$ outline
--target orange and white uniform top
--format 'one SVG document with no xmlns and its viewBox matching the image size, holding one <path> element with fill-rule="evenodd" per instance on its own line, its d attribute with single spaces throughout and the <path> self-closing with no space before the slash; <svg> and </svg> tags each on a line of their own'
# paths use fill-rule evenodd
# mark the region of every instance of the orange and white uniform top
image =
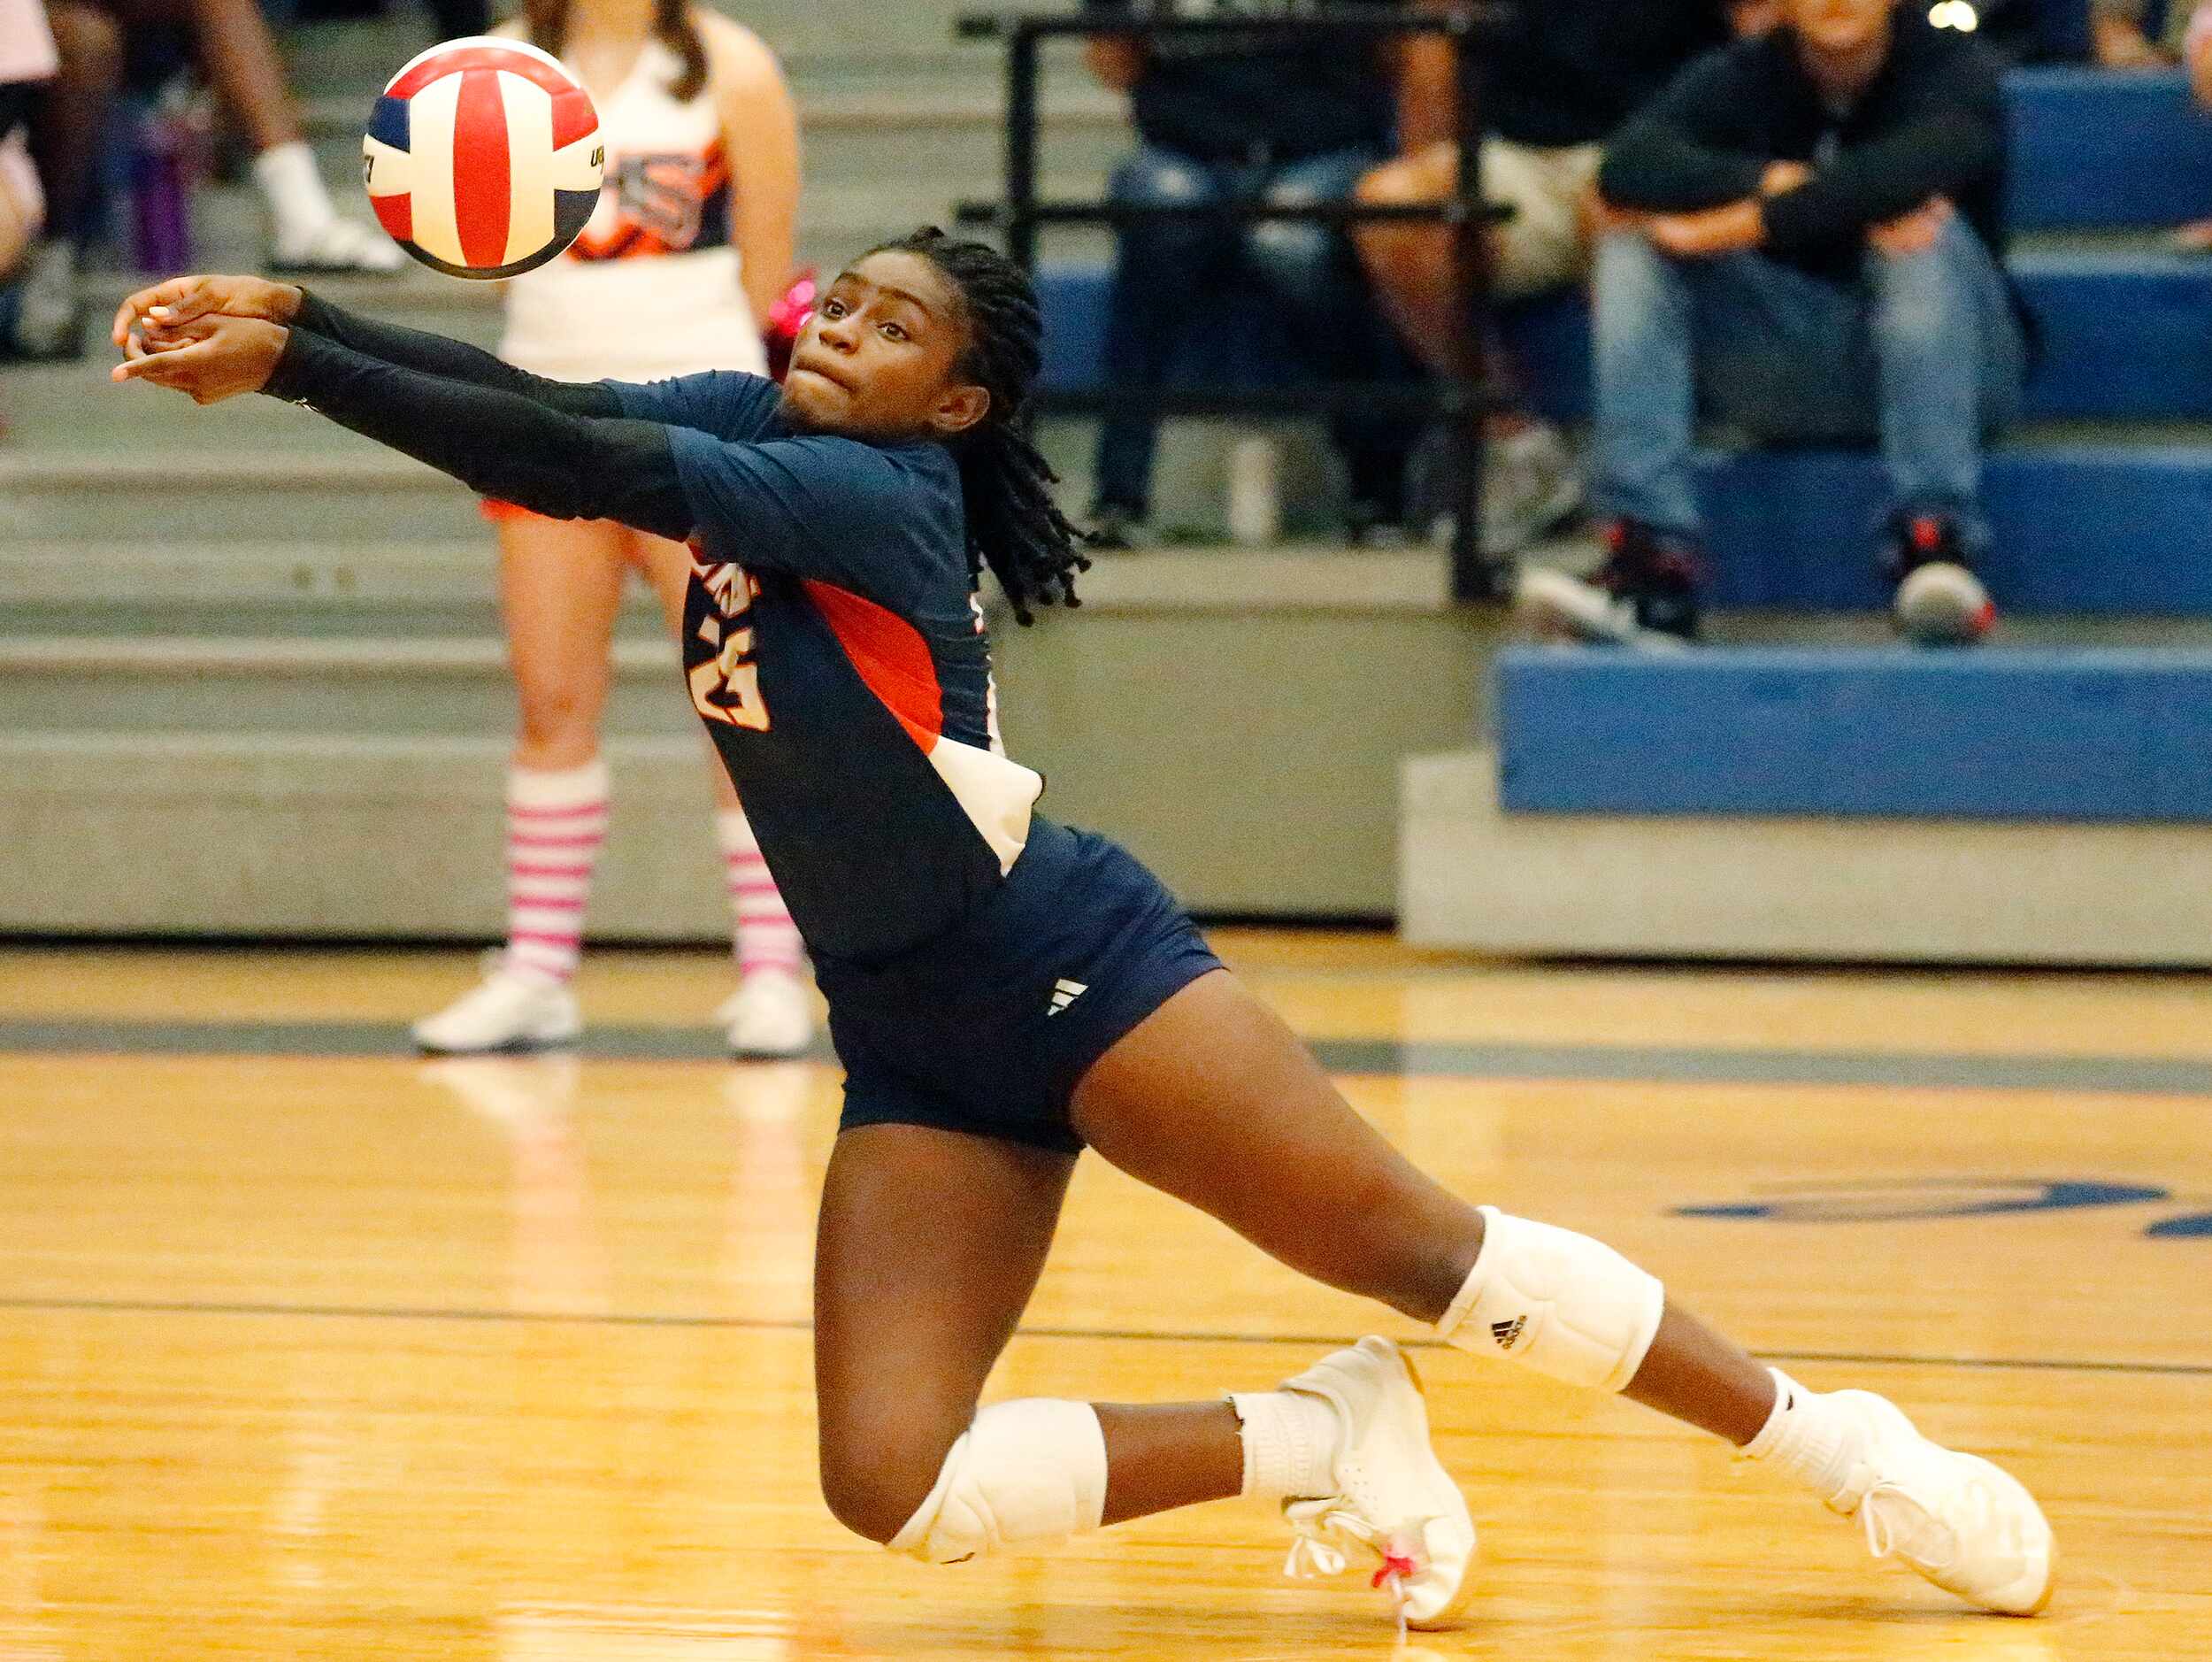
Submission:
<svg viewBox="0 0 2212 1662">
<path fill-rule="evenodd" d="M 56 48 L 40 0 L 0 0 L 0 84 L 42 81 L 54 75 L 58 65 Z M 12 229 L 23 239 L 35 233 L 42 217 L 43 203 L 39 177 L 31 162 L 23 132 L 0 132 L 0 236 Z"/>
<path fill-rule="evenodd" d="M 56 74 L 58 65 L 57 50 L 41 0 L 0 0 L 0 84 L 42 81 Z"/>
<path fill-rule="evenodd" d="M 732 169 L 710 86 L 680 102 L 672 92 L 681 62 L 659 39 L 649 39 L 622 84 L 598 103 L 600 130 L 606 142 L 604 181 L 597 207 L 574 244 L 560 257 L 505 285 L 506 327 L 499 356 L 519 367 L 555 379 L 646 381 L 722 368 L 764 374 L 767 365 L 759 327 L 742 286 L 741 255 L 733 242 Z"/>
</svg>

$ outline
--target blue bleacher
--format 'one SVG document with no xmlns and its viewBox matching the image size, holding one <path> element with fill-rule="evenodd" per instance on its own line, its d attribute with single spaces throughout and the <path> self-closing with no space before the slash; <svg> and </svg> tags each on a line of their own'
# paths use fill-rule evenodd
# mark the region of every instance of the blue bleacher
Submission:
<svg viewBox="0 0 2212 1662">
<path fill-rule="evenodd" d="M 1987 484 L 2000 546 L 1989 565 L 1993 591 L 2011 612 L 2212 614 L 2212 559 L 2197 556 L 2212 518 L 2212 448 L 2047 442 L 2029 433 L 1991 456 Z M 2212 421 L 2212 260 L 2152 250 L 2080 251 L 2026 249 L 2015 254 L 2011 267 L 2042 328 L 2044 357 L 2029 393 L 2031 421 Z M 2014 130 L 2014 215 L 2024 228 L 2165 226 L 2212 213 L 2212 121 L 2197 113 L 2179 73 L 2124 74 L 2066 68 L 2016 71 L 2007 83 Z M 1709 461 L 1704 474 L 1718 604 L 1819 610 L 1879 607 L 1886 596 L 1869 565 L 1867 529 L 1882 496 L 1878 464 L 1870 453 L 1756 451 Z M 1580 422 L 1589 413 L 1588 316 L 1581 296 L 1565 294 L 1510 310 L 1502 321 L 1507 345 L 1536 404 L 1556 419 Z M 1057 264 L 1042 273 L 1048 387 L 1065 390 L 1101 385 L 1107 270 L 1096 264 Z M 1224 347 L 1214 312 L 1195 339 L 1187 380 L 1210 379 L 1196 355 L 1265 385 L 1296 380 L 1291 350 L 1233 308 L 1233 350 Z"/>
<path fill-rule="evenodd" d="M 1985 463 L 1985 485 L 1996 543 L 1982 566 L 1992 592 L 2005 610 L 2016 614 L 2212 616 L 2212 551 L 2205 543 L 2212 519 L 2212 453 L 2202 448 L 2039 444 L 1997 451 Z M 1880 610 L 1888 604 L 1888 590 L 1873 568 L 1873 528 L 1886 494 L 1878 458 L 1855 452 L 1763 450 L 1707 458 L 1701 480 L 1707 509 L 1713 600 L 1718 606 L 1820 611 Z"/>
<path fill-rule="evenodd" d="M 2212 418 L 2212 258 L 2162 252 L 2060 252 L 2029 250 L 2015 256 L 2011 268 L 2041 327 L 2044 357 L 2029 392 L 2029 419 L 2164 420 Z M 1568 292 L 1506 309 L 1502 328 L 1515 366 L 1538 407 L 1555 421 L 1581 422 L 1590 409 L 1589 317 L 1583 297 Z M 1047 385 L 1058 391 L 1094 389 L 1102 384 L 1108 269 L 1094 262 L 1048 264 L 1039 276 L 1047 323 Z M 1192 361 L 1180 372 L 1187 381 L 1203 377 L 1198 350 L 1208 363 L 1237 365 L 1239 379 L 1261 385 L 1289 384 L 1297 379 L 1289 344 L 1244 312 L 1228 320 L 1237 336 L 1225 348 L 1215 317 L 1193 338 Z M 2207 169 L 2208 210 L 2212 212 L 2212 169 Z"/>
<path fill-rule="evenodd" d="M 2024 230 L 2170 226 L 2212 212 L 2205 182 L 2212 178 L 2212 122 L 2194 108 L 2181 71 L 2117 73 L 2092 68 L 2046 67 L 2015 72 L 2008 78 L 2013 224 Z"/>
<path fill-rule="evenodd" d="M 2029 388 L 2025 417 L 2030 420 L 2155 421 L 2212 419 L 2212 257 L 2158 250 L 2081 251 L 2029 249 L 2014 253 L 2009 268 L 2039 326 L 2041 358 Z M 1588 418 L 1591 396 L 1588 308 L 1579 295 L 1563 293 L 1509 309 L 1502 322 L 1506 342 L 1535 403 L 1554 420 L 1579 423 Z M 2204 211 L 2212 213 L 2212 163 L 2208 163 Z"/>
<path fill-rule="evenodd" d="M 1667 656 L 1604 650 L 1516 648 L 1499 658 L 1496 701 L 1502 804 L 1509 812 L 1612 815 L 1933 818 L 2108 822 L 2212 820 L 2212 653 L 2163 651 L 1734 650 Z"/>
</svg>

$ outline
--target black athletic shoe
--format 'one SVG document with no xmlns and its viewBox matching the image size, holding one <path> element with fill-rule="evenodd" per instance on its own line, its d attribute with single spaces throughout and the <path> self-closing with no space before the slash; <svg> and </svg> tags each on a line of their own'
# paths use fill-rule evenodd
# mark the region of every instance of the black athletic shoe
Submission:
<svg viewBox="0 0 2212 1662">
<path fill-rule="evenodd" d="M 1700 553 L 1690 541 L 1624 519 L 1605 527 L 1607 558 L 1585 579 L 1554 571 L 1533 570 L 1524 573 L 1516 595 L 1520 615 L 1538 635 L 1549 638 L 1677 650 L 1697 636 L 1701 619 L 1695 592 L 1703 568 Z"/>
<path fill-rule="evenodd" d="M 1117 503 L 1102 503 L 1094 509 L 1088 545 L 1091 550 L 1101 551 L 1126 551 L 1134 546 L 1136 535 L 1145 518 L 1141 511 Z"/>
</svg>

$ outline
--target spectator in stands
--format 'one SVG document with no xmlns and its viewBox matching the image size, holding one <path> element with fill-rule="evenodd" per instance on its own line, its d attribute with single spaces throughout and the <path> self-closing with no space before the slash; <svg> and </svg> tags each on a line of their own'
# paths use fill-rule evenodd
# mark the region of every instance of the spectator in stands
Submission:
<svg viewBox="0 0 2212 1662">
<path fill-rule="evenodd" d="M 2126 70 L 2159 70 L 2180 61 L 2188 74 L 2193 92 L 2200 104 L 2212 110 L 2212 20 L 2202 5 L 2192 5 L 2188 0 L 2093 0 L 2091 15 L 2096 61 L 2107 67 Z M 2186 223 L 2177 229 L 2172 239 L 2178 248 L 2191 252 L 2212 252 L 2212 218 Z"/>
<path fill-rule="evenodd" d="M 395 274 L 407 266 L 406 258 L 391 240 L 365 220 L 342 217 L 331 201 L 288 88 L 282 60 L 258 0 L 85 0 L 119 21 L 127 31 L 150 25 L 180 25 L 188 28 L 207 77 L 227 111 L 242 125 L 254 155 L 250 170 L 271 216 L 270 269 L 288 275 L 344 273 Z"/>
<path fill-rule="evenodd" d="M 1491 237 L 1493 293 L 1509 301 L 1579 284 L 1589 268 L 1591 193 L 1605 138 L 1693 56 L 1728 37 L 1724 10 L 1742 12 L 1741 27 L 1762 27 L 1772 0 L 1724 7 L 1721 0 L 1553 0 L 1517 8 L 1508 35 L 1489 48 L 1480 177 L 1486 197 L 1512 210 Z M 1371 222 L 1354 233 L 1364 265 L 1409 346 L 1439 375 L 1470 375 L 1486 344 L 1463 339 L 1449 234 L 1438 224 Z M 1380 204 L 1432 203 L 1453 193 L 1459 166 L 1454 49 L 1441 35 L 1407 36 L 1398 44 L 1398 158 L 1370 173 L 1358 188 L 1361 200 Z M 1486 476 L 1483 545 L 1494 556 L 1514 553 L 1576 510 L 1581 493 L 1565 443 L 1555 428 L 1517 412 L 1494 419 Z"/>
<path fill-rule="evenodd" d="M 1994 612 L 1970 568 L 1987 546 L 1978 494 L 1982 435 L 2017 412 L 2026 357 L 2019 313 L 2001 265 L 2005 134 L 1995 68 L 1967 34 L 1930 27 L 1921 5 L 1889 0 L 1784 0 L 1785 27 L 1701 59 L 1625 127 L 1608 151 L 1599 180 L 1609 222 L 1597 257 L 1594 496 L 1609 523 L 1609 557 L 1589 584 L 1532 573 L 1523 594 L 1540 625 L 1590 639 L 1691 638 L 1697 631 L 1700 520 L 1691 468 L 1697 401 L 1755 437 L 1791 442 L 1880 441 L 1895 501 L 1882 555 L 1900 587 L 1899 622 L 1918 638 L 1967 641 L 1985 632 Z"/>
<path fill-rule="evenodd" d="M 1137 34 L 1093 39 L 1086 60 L 1103 84 L 1128 94 L 1141 147 L 1116 170 L 1109 195 L 1117 204 L 1188 205 L 1256 199 L 1295 204 L 1343 201 L 1386 149 L 1394 116 L 1389 85 L 1377 57 L 1331 38 L 1289 42 L 1249 35 L 1152 36 Z M 1386 380 L 1389 360 L 1403 364 L 1387 327 L 1373 315 L 1345 237 L 1322 224 L 1199 219 L 1134 221 L 1119 230 L 1105 354 L 1118 389 L 1159 389 L 1192 321 L 1191 289 L 1235 260 L 1311 351 L 1314 370 L 1332 380 Z M 1125 546 L 1148 516 L 1157 417 L 1151 409 L 1112 409 L 1100 429 L 1094 517 L 1102 546 Z M 1353 533 L 1402 519 L 1407 435 L 1402 423 L 1370 412 L 1339 418 L 1333 433 L 1350 474 Z M 1144 16 L 1140 0 L 1085 0 L 1089 7 Z M 1223 0 L 1180 0 L 1168 8 L 1235 10 Z"/>
<path fill-rule="evenodd" d="M 42 92 L 58 67 L 55 46 L 40 0 L 0 0 L 0 319 L 9 319 L 21 298 L 14 276 L 39 229 L 45 206 L 40 182 L 24 141 L 29 118 Z"/>
<path fill-rule="evenodd" d="M 47 212 L 42 239 L 32 251 L 5 335 L 7 355 L 30 359 L 73 358 L 82 352 L 82 313 L 76 289 L 77 254 L 93 216 L 100 155 L 111 109 L 122 73 L 122 39 L 114 19 L 80 0 L 52 0 L 47 14 L 58 51 L 59 67 L 37 100 L 29 129 L 29 147 L 45 191 Z"/>
<path fill-rule="evenodd" d="M 2193 96 L 2201 108 L 2212 112 L 2212 4 L 2200 4 L 2186 12 L 2185 21 L 2178 32 L 2182 63 L 2187 74 Z M 2193 252 L 2212 252 L 2212 219 L 2201 219 L 2183 225 L 2174 234 L 2174 242 L 2183 250 Z M 2171 12 L 2177 19 L 2185 11 L 2181 0 L 2173 0 Z"/>
<path fill-rule="evenodd" d="M 2185 0 L 2092 0 L 2090 13 L 2093 48 L 2096 62 L 2106 67 L 2123 69 L 2154 69 L 2170 66 L 2179 55 L 2182 35 L 2191 11 Z"/>
<path fill-rule="evenodd" d="M 42 219 L 43 202 L 37 174 L 30 161 L 20 126 L 13 122 L 6 106 L 11 88 L 0 87 L 0 285 L 11 281 Z"/>
<path fill-rule="evenodd" d="M 0 278 L 13 270 L 35 232 L 42 213 L 43 193 L 24 143 L 32 112 L 58 67 L 58 58 L 42 0 L 0 0 L 0 157 L 6 158 L 0 165 Z"/>
</svg>

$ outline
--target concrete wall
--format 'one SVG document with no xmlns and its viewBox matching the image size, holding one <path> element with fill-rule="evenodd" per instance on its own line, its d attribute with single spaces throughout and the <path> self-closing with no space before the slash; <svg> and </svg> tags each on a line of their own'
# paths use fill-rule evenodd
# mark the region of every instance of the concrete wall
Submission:
<svg viewBox="0 0 2212 1662">
<path fill-rule="evenodd" d="M 0 642 L 0 930 L 342 935 L 490 935 L 503 915 L 501 781 L 512 697 L 488 612 L 477 609 L 474 633 L 246 639 L 146 632 Z M 1195 906 L 1211 912 L 1379 916 L 1394 904 L 1395 770 L 1401 756 L 1462 740 L 1476 701 L 1486 632 L 1441 603 L 1441 564 L 1428 555 L 1366 558 L 1333 554 L 1158 556 L 1123 561 L 1095 574 L 1091 604 L 1021 631 L 1002 619 L 1001 689 L 1010 746 L 1049 778 L 1047 812 L 1128 840 Z M 706 760 L 667 645 L 639 613 L 624 631 L 608 730 L 617 805 L 591 922 L 603 938 L 714 938 L 725 907 L 709 831 Z"/>
<path fill-rule="evenodd" d="M 1484 750 L 1411 758 L 1402 771 L 1401 929 L 1415 943 L 1500 954 L 2188 966 L 2212 964 L 2212 827 L 2031 824 L 1967 821 L 1619 818 L 1503 813 L 1497 805 L 1495 755 Z"/>
</svg>

